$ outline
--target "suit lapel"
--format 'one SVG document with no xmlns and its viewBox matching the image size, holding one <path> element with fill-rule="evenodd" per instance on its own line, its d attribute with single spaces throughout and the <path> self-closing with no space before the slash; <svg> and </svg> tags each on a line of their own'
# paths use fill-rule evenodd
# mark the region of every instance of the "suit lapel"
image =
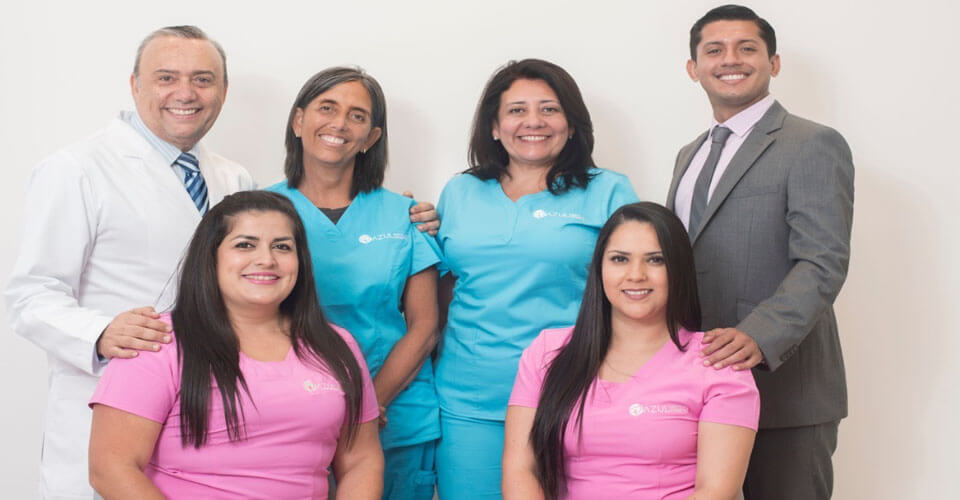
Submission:
<svg viewBox="0 0 960 500">
<path fill-rule="evenodd" d="M 672 211 L 674 211 L 675 205 L 676 190 L 693 157 L 707 137 L 709 132 L 709 128 L 708 131 L 703 133 L 695 140 L 683 148 L 678 155 L 675 166 L 671 183 L 669 188 L 665 206 Z"/>
<path fill-rule="evenodd" d="M 776 139 L 770 134 L 780 129 L 787 114 L 786 110 L 776 101 L 754 127 L 752 131 L 733 157 L 721 177 L 709 201 L 702 219 L 701 227 L 695 236 L 692 243 L 696 241 L 706 228 L 713 216 L 743 176 L 755 163 L 761 155 Z"/>
</svg>

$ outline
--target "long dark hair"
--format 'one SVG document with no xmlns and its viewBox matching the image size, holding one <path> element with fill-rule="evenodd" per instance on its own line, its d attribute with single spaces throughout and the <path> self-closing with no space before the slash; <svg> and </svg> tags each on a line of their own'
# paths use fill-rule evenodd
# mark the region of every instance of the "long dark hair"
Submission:
<svg viewBox="0 0 960 500">
<path fill-rule="evenodd" d="M 626 221 L 637 221 L 651 224 L 656 232 L 666 265 L 668 284 L 666 322 L 671 340 L 681 351 L 685 349 L 679 338 L 679 327 L 695 332 L 700 328 L 701 316 L 693 254 L 687 233 L 679 219 L 665 207 L 650 201 L 623 206 L 612 215 L 600 231 L 593 255 L 585 290 L 577 320 L 570 340 L 551 363 L 543 385 L 530 437 L 537 463 L 537 477 L 547 499 L 557 499 L 565 488 L 564 436 L 573 411 L 578 406 L 576 421 L 581 432 L 583 425 L 583 409 L 588 395 L 611 343 L 611 304 L 604 292 L 602 277 L 603 256 L 612 233 Z"/>
<path fill-rule="evenodd" d="M 218 386 L 223 405 L 228 434 L 231 441 L 244 439 L 243 410 L 240 401 L 240 387 L 250 395 L 239 365 L 239 343 L 228 318 L 227 310 L 218 284 L 217 251 L 237 216 L 246 212 L 279 212 L 291 220 L 299 268 L 297 279 L 292 290 L 279 306 L 280 312 L 290 323 L 290 335 L 293 349 L 299 359 L 317 368 L 329 371 L 339 383 L 345 395 L 348 443 L 355 435 L 359 424 L 362 399 L 362 381 L 360 367 L 344 339 L 327 323 L 318 302 L 304 226 L 292 204 L 282 195 L 264 191 L 246 191 L 227 196 L 204 216 L 196 230 L 181 266 L 177 300 L 172 315 L 182 376 L 180 389 L 182 444 L 199 448 L 206 443 L 211 395 L 211 376 Z"/>
<path fill-rule="evenodd" d="M 371 128 L 379 127 L 382 131 L 379 138 L 367 151 L 358 153 L 355 159 L 351 191 L 351 197 L 361 192 L 368 192 L 382 186 L 388 159 L 388 140 L 385 96 L 377 80 L 358 67 L 332 67 L 313 75 L 301 88 L 291 108 L 285 131 L 285 141 L 286 155 L 284 165 L 285 174 L 290 188 L 297 188 L 302 181 L 304 173 L 302 139 L 294 134 L 292 126 L 298 109 L 305 109 L 319 95 L 340 84 L 353 81 L 359 81 L 368 91 L 371 101 Z"/>
<path fill-rule="evenodd" d="M 540 80 L 546 83 L 556 94 L 567 121 L 574 134 L 565 144 L 556 162 L 549 170 L 546 177 L 547 187 L 552 194 L 560 194 L 574 187 L 585 188 L 592 177 L 589 171 L 595 164 L 592 158 L 594 142 L 592 121 L 575 80 L 561 66 L 539 59 L 525 59 L 520 61 L 511 61 L 496 71 L 485 86 L 475 114 L 468 153 L 469 168 L 464 172 L 482 179 L 501 179 L 507 170 L 509 155 L 500 142 L 492 138 L 492 127 L 497 121 L 501 96 L 518 79 Z"/>
</svg>

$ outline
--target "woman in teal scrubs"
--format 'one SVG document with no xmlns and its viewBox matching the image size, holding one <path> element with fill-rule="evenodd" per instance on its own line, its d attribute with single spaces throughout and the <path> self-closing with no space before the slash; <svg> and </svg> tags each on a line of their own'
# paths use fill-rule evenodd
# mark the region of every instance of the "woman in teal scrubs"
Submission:
<svg viewBox="0 0 960 500">
<path fill-rule="evenodd" d="M 441 297 L 451 297 L 435 376 L 440 400 L 442 437 L 437 453 L 440 497 L 444 500 L 500 498 L 501 461 L 505 412 L 522 351 L 543 329 L 574 325 L 585 284 L 587 269 L 599 229 L 617 208 L 638 199 L 626 176 L 596 167 L 591 157 L 594 139 L 591 120 L 576 83 L 564 69 L 546 61 L 529 59 L 510 63 L 498 70 L 486 85 L 476 113 L 470 145 L 470 168 L 447 183 L 437 206 L 442 222 L 437 238 L 443 252 L 444 270 L 449 270 L 441 282 Z"/>
<path fill-rule="evenodd" d="M 435 446 L 440 434 L 437 399 L 433 379 L 433 368 L 429 355 L 437 341 L 436 264 L 439 260 L 434 241 L 411 224 L 407 214 L 414 201 L 382 188 L 387 158 L 386 102 L 378 82 L 358 69 L 338 67 L 321 71 L 304 84 L 291 110 L 287 126 L 285 172 L 287 180 L 267 188 L 291 199 L 306 227 L 320 302 L 330 321 L 347 329 L 357 339 L 370 369 L 381 410 L 380 439 L 385 455 L 384 499 L 430 500 L 436 479 L 434 464 Z"/>
</svg>

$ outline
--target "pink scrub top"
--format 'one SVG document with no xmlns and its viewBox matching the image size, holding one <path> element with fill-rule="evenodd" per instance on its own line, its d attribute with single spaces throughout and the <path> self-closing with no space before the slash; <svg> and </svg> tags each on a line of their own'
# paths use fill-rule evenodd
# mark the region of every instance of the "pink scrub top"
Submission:
<svg viewBox="0 0 960 500">
<path fill-rule="evenodd" d="M 564 441 L 567 494 L 563 498 L 573 499 L 598 498 L 684 499 L 693 491 L 696 472 L 698 426 L 700 421 L 741 426 L 756 430 L 759 416 L 759 395 L 750 371 L 717 370 L 703 366 L 699 355 L 703 333 L 681 330 L 678 336 L 687 349 L 681 352 L 670 340 L 626 382 L 611 382 L 596 378 L 587 399 L 583 420 L 583 435 L 579 437 L 575 417 L 577 408 L 570 419 Z M 509 405 L 537 408 L 543 382 L 550 364 L 570 338 L 573 328 L 546 330 L 524 351 Z"/>
<path fill-rule="evenodd" d="M 179 395 L 181 376 L 174 336 L 174 343 L 161 346 L 160 352 L 141 351 L 137 358 L 115 359 L 110 362 L 90 402 L 110 406 L 163 424 L 153 454 L 144 472 L 166 497 L 177 498 L 327 498 L 328 472 L 346 416 L 344 394 L 335 378 L 327 372 L 301 362 L 291 349 L 284 360 L 275 362 L 256 361 L 240 352 L 240 365 L 251 395 L 240 389 L 246 437 L 238 442 L 230 442 L 225 425 L 222 401 L 217 391 L 211 394 L 207 443 L 199 449 L 181 444 Z M 347 331 L 334 326 L 353 352 L 363 374 L 362 423 L 376 419 L 379 411 L 371 379 L 359 347 Z"/>
</svg>

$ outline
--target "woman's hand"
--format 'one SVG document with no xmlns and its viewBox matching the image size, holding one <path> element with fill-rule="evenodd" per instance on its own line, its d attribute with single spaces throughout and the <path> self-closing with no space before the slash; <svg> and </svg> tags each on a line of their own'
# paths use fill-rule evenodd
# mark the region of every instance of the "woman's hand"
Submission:
<svg viewBox="0 0 960 500">
<path fill-rule="evenodd" d="M 89 451 L 89 481 L 93 488 L 106 500 L 114 498 L 163 499 L 163 495 L 143 472 L 153 452 L 162 424 L 109 406 L 94 404 Z"/>
</svg>

